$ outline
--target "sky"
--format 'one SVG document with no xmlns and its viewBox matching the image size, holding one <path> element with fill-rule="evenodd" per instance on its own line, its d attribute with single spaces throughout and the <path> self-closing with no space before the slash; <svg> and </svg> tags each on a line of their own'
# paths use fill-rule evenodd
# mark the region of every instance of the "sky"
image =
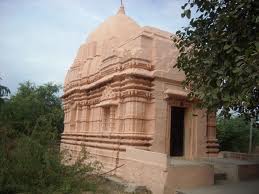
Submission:
<svg viewBox="0 0 259 194">
<path fill-rule="evenodd" d="M 93 31 L 102 22 L 109 16 L 116 14 L 120 5 L 120 0 L 0 0 L 0 78 L 1 76 L 0 84 L 9 87 L 12 93 L 16 91 L 19 84 L 25 81 L 30 81 L 40 85 L 49 82 L 59 84 L 63 84 L 66 73 L 73 61 L 80 45 L 86 40 L 89 33 Z M 134 19 L 140 26 L 153 26 L 173 33 L 187 25 L 187 20 L 181 18 L 181 6 L 188 0 L 123 0 L 127 15 Z"/>
</svg>

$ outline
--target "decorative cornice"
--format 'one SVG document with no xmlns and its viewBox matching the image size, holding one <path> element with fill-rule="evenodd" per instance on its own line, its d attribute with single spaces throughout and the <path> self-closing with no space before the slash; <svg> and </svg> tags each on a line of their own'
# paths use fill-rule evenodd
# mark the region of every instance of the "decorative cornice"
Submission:
<svg viewBox="0 0 259 194">
<path fill-rule="evenodd" d="M 103 66 L 103 67 L 99 72 L 94 74 L 87 77 L 79 78 L 68 83 L 64 88 L 65 95 L 71 91 L 79 87 L 82 87 L 86 85 L 91 84 L 100 80 L 109 75 L 118 73 L 119 72 L 123 72 L 128 69 L 138 69 L 143 70 L 152 71 L 154 67 L 150 63 L 150 61 L 143 59 L 136 58 L 132 58 L 122 62 L 118 62 L 116 63 Z"/>
</svg>

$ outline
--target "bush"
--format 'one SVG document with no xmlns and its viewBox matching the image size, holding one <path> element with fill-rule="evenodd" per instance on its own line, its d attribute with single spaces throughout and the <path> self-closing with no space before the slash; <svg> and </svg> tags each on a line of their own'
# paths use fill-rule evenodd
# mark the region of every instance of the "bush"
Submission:
<svg viewBox="0 0 259 194">
<path fill-rule="evenodd" d="M 237 117 L 228 119 L 218 118 L 217 123 L 217 137 L 219 141 L 220 146 L 220 150 L 225 151 L 244 152 L 248 152 L 249 142 L 250 127 L 250 123 L 245 120 L 244 118 L 240 117 Z M 259 133 L 258 128 L 253 127 L 253 147 L 258 143 Z"/>
<path fill-rule="evenodd" d="M 17 137 L 14 131 L 8 130 L 1 130 L 0 155 L 0 163 L 1 167 L 0 172 L 0 193 L 6 194 L 17 193 L 30 193 L 35 194 L 40 193 L 45 194 L 52 193 L 77 194 L 83 191 L 94 191 L 96 187 L 96 175 L 100 169 L 100 165 L 95 162 L 85 162 L 89 160 L 89 154 L 82 149 L 80 156 L 74 163 L 70 163 L 70 165 L 66 165 L 60 161 L 70 159 L 66 153 L 59 151 L 55 136 L 54 134 L 43 132 L 38 132 L 30 136 L 22 135 Z"/>
<path fill-rule="evenodd" d="M 61 87 L 51 83 L 40 86 L 37 86 L 29 82 L 21 83 L 16 94 L 11 96 L 10 99 L 2 100 L 0 104 L 0 190 L 1 194 L 25 193 L 38 194 L 62 193 L 63 194 L 78 194 L 84 191 L 94 191 L 97 185 L 97 175 L 101 167 L 100 164 L 91 159 L 89 154 L 83 149 L 77 158 L 71 156 L 69 152 L 65 151 L 60 152 L 59 147 L 59 143 L 60 135 L 63 130 L 63 113 L 61 100 L 57 95 Z M 71 165 L 66 165 L 68 163 Z"/>
</svg>

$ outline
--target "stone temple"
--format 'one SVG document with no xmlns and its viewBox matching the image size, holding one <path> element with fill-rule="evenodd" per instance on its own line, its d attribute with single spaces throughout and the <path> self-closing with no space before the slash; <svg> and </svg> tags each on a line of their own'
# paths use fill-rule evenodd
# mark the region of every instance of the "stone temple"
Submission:
<svg viewBox="0 0 259 194">
<path fill-rule="evenodd" d="M 104 165 L 104 172 L 114 169 L 111 173 L 129 181 L 149 187 L 155 194 L 168 193 L 179 187 L 190 187 L 213 184 L 213 169 L 208 165 L 200 165 L 193 162 L 205 157 L 217 156 L 218 146 L 215 130 L 215 114 L 207 114 L 206 110 L 198 109 L 193 101 L 187 99 L 188 90 L 182 87 L 181 83 L 185 78 L 185 74 L 174 67 L 178 54 L 178 50 L 173 44 L 171 33 L 149 26 L 141 27 L 125 13 L 123 4 L 116 15 L 110 17 L 105 21 L 94 31 L 90 34 L 85 43 L 80 46 L 78 53 L 65 78 L 63 99 L 65 116 L 64 125 L 64 131 L 62 135 L 61 148 L 70 150 L 75 154 L 79 152 L 82 145 Z"/>
</svg>

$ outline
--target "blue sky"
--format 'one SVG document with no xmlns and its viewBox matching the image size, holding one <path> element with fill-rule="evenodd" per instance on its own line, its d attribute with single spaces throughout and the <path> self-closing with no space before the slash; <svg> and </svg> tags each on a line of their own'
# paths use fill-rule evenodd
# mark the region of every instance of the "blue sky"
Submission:
<svg viewBox="0 0 259 194">
<path fill-rule="evenodd" d="M 94 30 L 97 26 L 109 16 L 116 13 L 120 5 L 120 0 L 0 0 L 0 76 L 3 79 L 0 84 L 8 86 L 13 93 L 20 83 L 29 80 L 38 84 L 49 82 L 62 84 L 67 70 L 72 63 L 79 47 L 86 39 L 89 33 Z M 167 31 L 174 32 L 187 25 L 187 21 L 180 16 L 181 11 L 180 6 L 184 4 L 186 0 L 124 0 L 125 8 L 127 14 L 142 26 L 152 26 L 160 28 Z"/>
</svg>

